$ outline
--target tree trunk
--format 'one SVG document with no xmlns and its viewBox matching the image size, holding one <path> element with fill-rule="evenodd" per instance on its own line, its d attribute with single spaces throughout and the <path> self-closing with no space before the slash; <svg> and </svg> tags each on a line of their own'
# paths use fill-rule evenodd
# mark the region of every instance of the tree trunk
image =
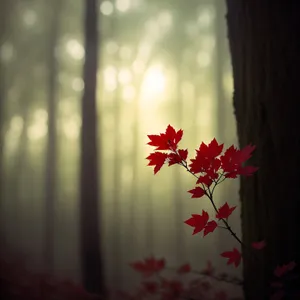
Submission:
<svg viewBox="0 0 300 300">
<path fill-rule="evenodd" d="M 120 84 L 121 83 L 117 82 L 117 86 L 114 93 L 114 99 L 115 103 L 114 108 L 114 151 L 113 178 L 114 183 L 113 196 L 112 203 L 113 201 L 113 208 L 112 215 L 120 222 L 115 222 L 112 226 L 112 254 L 113 259 L 112 263 L 113 269 L 113 276 L 114 288 L 120 288 L 122 284 L 122 279 L 120 267 L 121 263 L 121 259 L 120 254 L 121 244 L 120 223 L 122 223 L 121 214 L 121 196 L 120 192 L 121 188 L 121 174 L 122 170 L 121 159 L 120 147 L 119 147 L 121 139 L 121 121 L 120 123 L 122 101 L 121 97 L 121 89 Z M 116 62 L 117 66 L 116 67 L 119 72 L 119 64 L 117 60 Z"/>
<path fill-rule="evenodd" d="M 285 2 L 281 1 L 241 0 L 227 0 L 228 12 L 227 16 L 229 40 L 232 58 L 234 82 L 234 104 L 240 148 L 252 142 L 257 148 L 250 164 L 258 165 L 260 169 L 254 176 L 241 179 L 241 186 L 240 193 L 242 209 L 241 213 L 243 241 L 248 245 L 255 240 L 266 239 L 267 247 L 260 253 L 257 263 L 246 259 L 244 263 L 244 274 L 246 299 L 268 299 L 269 289 L 269 284 L 273 279 L 274 267 L 294 260 L 299 263 L 300 255 L 300 236 L 297 231 L 300 226 L 300 219 L 298 215 L 300 210 L 300 189 L 299 185 L 300 177 L 300 136 L 297 128 L 299 124 L 299 111 L 297 107 L 300 96 L 299 84 L 300 56 L 300 20 L 299 16 L 300 2 L 296 0 Z M 295 283 L 295 287 L 300 286 L 300 277 L 298 272 L 298 278 Z M 289 295 L 286 299 L 297 299 Z M 292 293 L 291 286 L 288 292 Z"/>
<path fill-rule="evenodd" d="M 48 81 L 49 79 L 48 94 L 48 137 L 46 153 L 46 164 L 45 187 L 45 234 L 44 249 L 43 253 L 44 257 L 44 264 L 48 272 L 52 272 L 54 265 L 54 225 L 55 207 L 54 207 L 56 195 L 56 176 L 57 148 L 56 126 L 57 98 L 57 83 L 56 79 L 57 75 L 57 60 L 55 54 L 59 32 L 59 28 L 61 1 L 57 0 L 50 4 L 52 11 L 49 24 L 50 30 L 49 29 L 48 68 L 49 73 Z"/>
<path fill-rule="evenodd" d="M 3 168 L 4 168 L 3 164 L 3 160 L 4 132 L 4 112 L 5 90 L 5 68 L 4 63 L 0 60 L 0 212 L 4 211 L 3 210 L 3 190 L 4 186 L 3 181 Z M 11 2 L 10 4 L 8 0 L 4 0 L 1 5 L 0 14 L 0 52 L 1 54 L 2 47 L 6 39 L 7 32 L 6 31 L 9 21 Z M 1 213 L 0 227 L 2 231 L 2 225 L 4 225 L 2 222 L 3 215 Z M 1 231 L 1 232 L 1 236 L 5 233 Z"/>
<path fill-rule="evenodd" d="M 81 140 L 81 165 L 80 184 L 81 188 L 80 199 L 80 221 L 82 273 L 84 286 L 88 291 L 99 294 L 104 292 L 103 285 L 104 287 L 102 269 L 99 224 L 98 200 L 99 190 L 97 147 L 97 120 L 96 97 L 98 58 L 98 14 L 99 8 L 97 0 L 85 0 L 85 61 L 83 73 L 84 87 L 82 102 L 82 117 Z"/>
</svg>

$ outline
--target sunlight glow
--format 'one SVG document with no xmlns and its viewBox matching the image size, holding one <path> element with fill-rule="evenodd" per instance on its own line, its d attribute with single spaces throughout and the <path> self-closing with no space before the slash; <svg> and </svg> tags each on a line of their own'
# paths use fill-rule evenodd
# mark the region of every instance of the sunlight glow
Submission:
<svg viewBox="0 0 300 300">
<path fill-rule="evenodd" d="M 121 84 L 125 85 L 129 84 L 132 80 L 132 76 L 131 72 L 127 69 L 123 68 L 125 69 L 121 69 L 118 75 L 118 79 Z"/>
<path fill-rule="evenodd" d="M 63 121 L 62 128 L 63 132 L 67 138 L 71 140 L 75 140 L 78 139 L 80 131 L 81 121 L 80 117 L 76 114 L 72 114 L 72 116 L 67 119 L 68 120 Z"/>
<path fill-rule="evenodd" d="M 76 98 L 74 97 L 70 97 L 62 99 L 58 102 L 58 108 L 59 114 L 64 116 L 68 116 L 73 113 L 74 108 L 73 107 L 73 103 L 76 103 Z"/>
<path fill-rule="evenodd" d="M 48 115 L 45 109 L 37 109 L 34 114 L 33 119 L 33 121 L 32 125 L 28 127 L 27 131 L 27 135 L 30 140 L 38 140 L 44 137 L 47 133 L 47 123 Z"/>
<path fill-rule="evenodd" d="M 133 71 L 138 74 L 144 73 L 143 72 L 145 69 L 145 63 L 143 61 L 139 60 L 135 60 L 132 65 Z"/>
<path fill-rule="evenodd" d="M 107 41 L 106 47 L 106 51 L 110 54 L 114 54 L 118 51 L 118 47 L 117 43 L 113 41 L 109 41 L 108 43 Z"/>
<path fill-rule="evenodd" d="M 200 67 L 207 67 L 210 63 L 211 62 L 211 58 L 208 52 L 202 51 L 200 51 L 197 56 L 197 62 Z"/>
<path fill-rule="evenodd" d="M 149 57 L 151 53 L 151 45 L 148 45 L 150 44 L 146 42 L 142 42 L 139 46 L 138 51 L 138 57 L 142 59 L 143 60 L 147 60 Z"/>
<path fill-rule="evenodd" d="M 145 27 L 147 32 L 150 37 L 150 39 L 154 40 L 158 39 L 161 35 L 160 25 L 159 24 L 156 20 L 150 19 L 145 23 Z"/>
<path fill-rule="evenodd" d="M 181 87 L 181 91 L 183 95 L 184 98 L 189 99 L 193 99 L 195 95 L 195 87 L 192 83 L 188 81 L 184 81 L 183 83 L 182 81 Z"/>
<path fill-rule="evenodd" d="M 37 20 L 37 16 L 35 11 L 30 9 L 26 9 L 26 10 L 23 14 L 23 20 L 26 26 L 29 27 L 33 26 L 36 22 Z"/>
<path fill-rule="evenodd" d="M 11 154 L 17 147 L 18 145 L 20 136 L 23 129 L 23 120 L 21 116 L 16 115 L 11 118 L 9 129 L 6 132 L 5 137 L 5 141 L 4 145 L 5 149 L 5 153 Z"/>
<path fill-rule="evenodd" d="M 128 185 L 132 182 L 133 178 L 133 170 L 132 165 L 125 165 L 121 170 L 121 178 L 122 182 L 124 185 Z"/>
<path fill-rule="evenodd" d="M 116 0 L 116 7 L 120 12 L 124 12 L 128 11 L 128 10 L 130 7 L 130 2 L 132 1 L 128 0 Z"/>
<path fill-rule="evenodd" d="M 66 49 L 68 53 L 72 58 L 76 60 L 80 60 L 84 58 L 85 53 L 84 49 L 82 45 L 79 41 L 75 39 L 70 39 L 72 40 L 68 40 L 66 44 Z"/>
<path fill-rule="evenodd" d="M 212 121 L 210 110 L 207 110 L 204 106 L 203 108 L 201 107 L 198 112 L 197 115 L 197 125 L 201 128 L 202 132 L 202 139 L 204 140 L 208 139 L 212 136 L 214 129 L 212 123 L 213 125 L 213 119 Z"/>
<path fill-rule="evenodd" d="M 213 7 L 208 7 L 201 10 L 199 14 L 197 22 L 200 27 L 205 28 L 210 26 L 213 20 L 214 16 L 214 14 Z"/>
<path fill-rule="evenodd" d="M 123 60 L 127 60 L 131 58 L 132 54 L 132 52 L 131 48 L 130 48 L 126 46 L 122 46 L 120 49 L 120 50 L 119 54 L 121 59 Z"/>
<path fill-rule="evenodd" d="M 211 131 L 213 131 L 213 125 L 212 127 L 213 122 L 212 115 L 214 105 L 212 104 L 214 103 L 212 97 L 209 95 L 203 95 L 199 98 L 198 102 L 199 101 L 201 109 L 197 112 L 197 124 L 202 128 Z"/>
<path fill-rule="evenodd" d="M 73 90 L 78 92 L 82 91 L 84 87 L 84 83 L 82 79 L 78 77 L 79 78 L 74 78 L 72 81 L 71 85 Z"/>
<path fill-rule="evenodd" d="M 156 96 L 157 96 L 163 92 L 165 88 L 165 85 L 166 79 L 161 67 L 159 66 L 153 66 L 147 70 L 142 86 L 142 95 L 144 99 L 151 99 Z"/>
<path fill-rule="evenodd" d="M 13 134 L 19 136 L 23 128 L 23 118 L 20 116 L 16 115 L 12 117 L 10 124 L 10 130 L 11 130 Z"/>
<path fill-rule="evenodd" d="M 228 72 L 224 74 L 223 79 L 223 85 L 226 93 L 230 94 L 228 95 L 232 94 L 233 90 L 233 78 L 231 73 Z M 231 103 L 231 97 L 228 97 L 228 99 Z"/>
<path fill-rule="evenodd" d="M 158 17 L 158 22 L 159 24 L 162 28 L 165 31 L 169 30 L 169 29 L 172 25 L 173 21 L 173 17 L 171 13 L 169 11 L 165 10 L 163 11 L 161 11 Z"/>
<path fill-rule="evenodd" d="M 134 98 L 136 94 L 136 91 L 134 86 L 132 85 L 128 85 L 124 87 L 122 95 L 123 99 L 127 102 L 131 102 Z"/>
<path fill-rule="evenodd" d="M 200 40 L 201 45 L 201 49 L 202 48 L 204 49 L 202 50 L 211 51 L 214 49 L 216 43 L 215 38 L 214 36 L 208 35 L 206 36 L 201 36 L 201 42 Z"/>
<path fill-rule="evenodd" d="M 12 44 L 5 42 L 7 43 L 3 43 L 0 47 L 0 59 L 4 62 L 9 62 L 13 57 L 14 53 L 14 49 L 12 45 Z"/>
<path fill-rule="evenodd" d="M 107 15 L 107 16 L 112 14 L 114 9 L 113 4 L 109 1 L 103 1 L 100 6 L 100 10 L 103 15 Z"/>
<path fill-rule="evenodd" d="M 115 120 L 113 115 L 109 114 L 104 114 L 103 117 L 103 129 L 109 131 L 111 131 L 113 127 L 114 129 Z"/>
<path fill-rule="evenodd" d="M 186 23 L 186 30 L 185 28 L 186 34 L 190 37 L 194 37 L 198 36 L 198 28 L 197 24 L 193 22 L 188 22 L 190 23 Z"/>
<path fill-rule="evenodd" d="M 108 66 L 104 71 L 103 76 L 104 74 L 104 86 L 107 91 L 113 91 L 116 89 L 117 85 L 117 70 L 112 66 Z"/>
</svg>

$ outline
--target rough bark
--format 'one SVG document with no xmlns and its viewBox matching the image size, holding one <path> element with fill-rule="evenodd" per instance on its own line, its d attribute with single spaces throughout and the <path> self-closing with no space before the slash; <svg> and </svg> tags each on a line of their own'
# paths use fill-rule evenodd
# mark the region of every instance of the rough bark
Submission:
<svg viewBox="0 0 300 300">
<path fill-rule="evenodd" d="M 261 168 L 254 176 L 241 179 L 241 186 L 240 193 L 242 209 L 241 215 L 243 240 L 248 245 L 253 241 L 265 239 L 268 245 L 255 262 L 245 259 L 244 266 L 245 294 L 247 299 L 268 299 L 268 289 L 269 283 L 273 278 L 273 271 L 276 265 L 286 263 L 293 260 L 299 263 L 300 255 L 300 236 L 297 231 L 300 226 L 299 209 L 300 188 L 299 181 L 300 156 L 299 113 L 298 103 L 300 96 L 299 84 L 300 56 L 300 20 L 299 16 L 300 2 L 296 0 L 291 1 L 227 0 L 228 11 L 227 16 L 229 41 L 232 59 L 234 82 L 234 104 L 239 142 L 241 147 L 252 142 L 257 148 L 251 163 Z M 299 277 L 295 284 L 299 288 Z M 288 295 L 287 299 L 295 299 Z M 288 292 L 293 292 L 291 287 Z"/>
<path fill-rule="evenodd" d="M 86 289 L 91 292 L 104 294 L 104 286 L 102 268 L 99 224 L 101 220 L 98 210 L 99 183 L 98 176 L 97 123 L 96 97 L 98 58 L 98 14 L 99 8 L 97 0 L 85 0 L 85 26 L 84 30 L 85 36 L 85 60 L 83 73 L 84 87 L 82 102 L 82 117 L 81 140 L 81 165 L 80 184 L 81 188 L 80 199 L 80 212 L 81 254 L 83 283 Z"/>
<path fill-rule="evenodd" d="M 45 194 L 45 238 L 43 255 L 44 253 L 44 262 L 45 266 L 49 272 L 53 272 L 54 262 L 54 223 L 55 209 L 56 187 L 56 179 L 57 145 L 56 123 L 57 107 L 57 80 L 56 82 L 57 74 L 57 59 L 55 55 L 59 32 L 61 0 L 57 0 L 50 4 L 51 8 L 52 8 L 49 27 L 50 27 L 49 33 L 48 62 L 48 69 L 49 73 L 48 82 L 48 136 L 46 154 Z"/>
</svg>

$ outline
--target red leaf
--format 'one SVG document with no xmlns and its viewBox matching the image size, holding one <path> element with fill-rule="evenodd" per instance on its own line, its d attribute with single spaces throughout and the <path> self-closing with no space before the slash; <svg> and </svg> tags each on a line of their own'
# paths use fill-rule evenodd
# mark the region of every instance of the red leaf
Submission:
<svg viewBox="0 0 300 300">
<path fill-rule="evenodd" d="M 193 235 L 202 231 L 205 227 L 208 221 L 209 217 L 208 213 L 206 211 L 202 210 L 202 214 L 201 215 L 197 214 L 192 214 L 192 217 L 184 222 L 186 224 L 192 227 L 194 227 Z"/>
<path fill-rule="evenodd" d="M 168 155 L 169 165 L 170 166 L 174 164 L 177 164 L 183 162 L 181 161 L 186 161 L 188 153 L 188 150 L 179 149 L 177 152 L 179 153 L 172 153 Z"/>
<path fill-rule="evenodd" d="M 130 266 L 136 271 L 140 273 L 145 277 L 148 277 L 153 275 L 154 274 L 159 272 L 164 269 L 165 265 L 165 261 L 164 259 L 160 259 L 156 260 L 155 258 L 151 257 L 149 258 L 147 258 L 143 261 L 139 261 L 131 263 Z"/>
<path fill-rule="evenodd" d="M 209 143 L 211 144 L 206 145 L 206 144 L 202 142 L 199 148 L 199 152 L 200 152 L 202 156 L 209 158 L 214 158 L 220 155 L 223 149 L 223 144 L 218 144 L 215 138 Z"/>
<path fill-rule="evenodd" d="M 190 170 L 192 173 L 196 174 L 201 172 L 212 173 L 216 173 L 219 169 L 221 165 L 221 161 L 217 158 L 216 157 L 221 153 L 223 148 L 223 144 L 219 146 L 215 139 L 207 146 L 205 143 L 201 143 L 201 144 L 198 150 L 196 150 L 196 155 L 195 159 L 191 159 Z"/>
<path fill-rule="evenodd" d="M 289 263 L 285 265 L 285 264 L 281 266 L 277 266 L 275 270 L 274 271 L 274 275 L 278 277 L 281 277 L 289 271 L 293 270 L 295 268 L 296 264 L 294 261 L 293 261 L 289 262 Z"/>
<path fill-rule="evenodd" d="M 234 264 L 236 268 L 237 267 L 238 267 L 241 261 L 241 253 L 235 248 L 234 247 L 232 251 L 223 252 L 221 255 L 223 257 L 228 258 L 228 260 L 227 264 Z"/>
<path fill-rule="evenodd" d="M 164 289 L 161 295 L 162 295 L 162 298 L 159 299 L 166 300 L 171 300 L 178 299 L 178 298 L 183 291 L 184 289 L 182 282 L 181 282 L 177 280 L 170 280 L 164 279 L 164 281 L 162 283 L 162 288 Z"/>
<path fill-rule="evenodd" d="M 211 221 L 209 221 L 206 225 L 204 229 L 204 236 L 205 236 L 209 233 L 213 232 L 217 227 L 218 226 L 217 223 L 213 220 Z"/>
<path fill-rule="evenodd" d="M 259 250 L 263 249 L 264 247 L 265 249 L 266 243 L 263 239 L 262 241 L 256 242 L 254 242 L 251 244 L 252 248 Z"/>
<path fill-rule="evenodd" d="M 185 149 L 180 149 L 179 148 L 178 153 L 182 160 L 186 161 L 188 154 L 188 150 L 187 149 L 183 150 Z"/>
<path fill-rule="evenodd" d="M 214 300 L 227 300 L 228 298 L 228 297 L 225 291 L 219 291 L 218 293 L 217 291 L 214 297 Z"/>
<path fill-rule="evenodd" d="M 248 160 L 252 156 L 252 152 L 255 150 L 256 146 L 252 145 L 247 145 L 242 149 L 237 151 L 238 155 L 237 153 L 236 161 L 239 163 L 242 163 Z"/>
<path fill-rule="evenodd" d="M 190 198 L 201 198 L 204 194 L 205 196 L 205 192 L 201 187 L 197 187 L 193 189 L 188 191 L 188 192 L 192 194 L 192 197 Z"/>
<path fill-rule="evenodd" d="M 258 167 L 250 166 L 244 166 L 246 167 L 242 167 L 239 171 L 239 175 L 248 176 L 254 175 L 252 174 L 254 173 L 259 169 Z"/>
<path fill-rule="evenodd" d="M 239 175 L 249 176 L 253 174 L 254 172 L 258 170 L 258 168 L 252 166 L 248 166 L 244 167 L 241 165 L 250 158 L 256 146 L 248 145 L 241 150 L 236 149 L 233 145 L 227 149 L 224 154 L 220 159 L 221 161 L 221 166 L 225 174 L 226 179 L 227 178 L 236 178 L 238 174 Z"/>
<path fill-rule="evenodd" d="M 156 174 L 161 168 L 165 162 L 168 156 L 168 154 L 159 152 L 153 152 L 155 153 L 151 153 L 146 159 L 150 160 L 149 161 L 148 166 L 155 166 L 154 170 L 154 174 Z"/>
<path fill-rule="evenodd" d="M 196 184 L 200 184 L 202 183 L 209 187 L 212 184 L 213 180 L 209 177 L 211 176 L 205 175 L 204 176 L 200 176 L 197 181 Z"/>
<path fill-rule="evenodd" d="M 181 129 L 176 132 L 174 128 L 170 125 L 167 126 L 166 132 L 159 135 L 148 135 L 149 140 L 151 141 L 147 143 L 149 144 L 147 145 L 154 146 L 157 148 L 154 150 L 168 150 L 175 151 L 179 142 L 182 138 L 183 134 L 183 132 Z"/>
<path fill-rule="evenodd" d="M 223 206 L 218 209 L 218 213 L 216 214 L 216 218 L 221 219 L 226 219 L 231 215 L 234 210 L 235 210 L 236 206 L 230 208 L 227 202 L 223 205 Z"/>
<path fill-rule="evenodd" d="M 189 273 L 191 270 L 190 264 L 185 264 L 181 266 L 180 266 L 177 271 L 178 275 L 179 274 Z"/>
<path fill-rule="evenodd" d="M 202 172 L 204 172 L 209 169 L 210 163 L 209 159 L 205 158 L 207 157 L 202 156 L 198 150 L 196 150 L 196 155 L 195 159 L 191 159 L 191 163 L 189 164 L 190 170 L 192 173 L 196 174 Z"/>
<path fill-rule="evenodd" d="M 159 288 L 158 283 L 154 281 L 149 281 L 145 282 L 142 282 L 142 286 L 143 285 L 145 291 L 150 294 L 154 294 L 157 293 L 157 292 Z"/>
</svg>

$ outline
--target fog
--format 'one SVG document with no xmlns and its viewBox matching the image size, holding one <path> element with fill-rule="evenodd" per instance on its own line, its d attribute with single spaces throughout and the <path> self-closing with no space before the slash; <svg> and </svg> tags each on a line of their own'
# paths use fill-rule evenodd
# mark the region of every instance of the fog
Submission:
<svg viewBox="0 0 300 300">
<path fill-rule="evenodd" d="M 151 256 L 165 258 L 169 266 L 176 267 L 187 262 L 200 271 L 210 259 L 216 269 L 241 277 L 241 268 L 227 267 L 220 253 L 235 244 L 226 230 L 218 230 L 202 239 L 202 235 L 192 235 L 192 228 L 183 223 L 194 213 L 201 213 L 202 209 L 214 213 L 208 199 L 192 199 L 187 191 L 195 187 L 195 178 L 178 165 L 165 166 L 155 175 L 146 158 L 154 149 L 148 145 L 148 135 L 164 133 L 168 124 L 184 131 L 180 147 L 189 150 L 189 157 L 193 158 L 201 142 L 209 142 L 215 137 L 227 147 L 237 143 L 235 121 L 232 103 L 232 78 L 225 19 L 224 1 L 139 0 L 108 0 L 97 3 L 98 29 L 97 111 L 98 195 L 99 237 L 106 285 L 115 289 L 133 289 L 139 282 L 140 276 L 130 268 L 129 263 Z M 59 278 L 68 278 L 77 282 L 81 282 L 80 219 L 80 173 L 82 108 L 81 103 L 84 90 L 83 67 L 86 56 L 84 41 L 84 1 L 7 0 L 0 3 L 1 35 L 0 69 L 1 183 L 1 236 L 3 248 L 26 256 L 26 264 L 33 273 L 49 270 Z M 216 188 L 215 198 L 216 204 L 226 201 L 233 205 L 238 204 L 238 180 L 227 180 Z M 229 219 L 236 232 L 240 233 L 240 214 L 237 208 Z M 47 204 L 51 203 L 52 219 Z M 45 261 L 48 254 L 53 262 Z"/>
</svg>

